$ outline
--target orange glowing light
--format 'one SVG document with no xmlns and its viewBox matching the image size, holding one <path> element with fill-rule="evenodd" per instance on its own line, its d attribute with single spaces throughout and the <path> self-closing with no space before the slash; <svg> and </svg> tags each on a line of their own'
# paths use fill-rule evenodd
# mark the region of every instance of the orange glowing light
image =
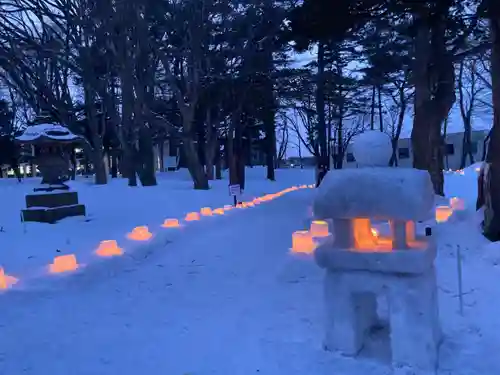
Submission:
<svg viewBox="0 0 500 375">
<path fill-rule="evenodd" d="M 180 227 L 180 224 L 178 219 L 165 219 L 163 224 L 162 225 L 163 228 L 176 228 Z"/>
<path fill-rule="evenodd" d="M 73 254 L 64 255 L 60 256 L 54 258 L 53 263 L 49 265 L 49 273 L 62 273 L 69 272 L 77 270 L 79 266 L 77 262 L 76 256 Z"/>
<path fill-rule="evenodd" d="M 446 222 L 452 214 L 453 212 L 452 208 L 448 206 L 438 206 L 435 211 L 435 218 L 436 222 L 441 223 Z"/>
<path fill-rule="evenodd" d="M 10 287 L 18 282 L 18 279 L 12 276 L 5 274 L 4 270 L 1 266 L 0 269 L 0 289 L 4 290 L 10 288 Z"/>
<path fill-rule="evenodd" d="M 252 202 L 246 202 L 247 207 L 253 207 L 256 205 Z"/>
<path fill-rule="evenodd" d="M 312 221 L 310 228 L 310 232 L 313 237 L 328 237 L 330 233 L 329 232 L 329 226 L 327 222 L 322 220 L 314 220 L 316 221 Z"/>
<path fill-rule="evenodd" d="M 454 197 L 450 199 L 450 207 L 454 210 L 465 210 L 465 203 L 463 199 L 456 197 Z"/>
<path fill-rule="evenodd" d="M 214 210 L 213 209 L 213 214 L 218 215 L 223 215 L 225 214 L 225 210 L 222 208 L 218 208 Z"/>
<path fill-rule="evenodd" d="M 352 220 L 352 224 L 354 241 L 354 247 L 356 250 L 373 251 L 391 251 L 393 247 L 393 239 L 390 237 L 384 237 L 380 236 L 378 231 L 371 227 L 371 223 L 369 219 L 363 218 L 356 218 Z"/>
<path fill-rule="evenodd" d="M 200 220 L 200 214 L 197 212 L 191 212 L 186 215 L 184 220 L 187 222 L 196 221 Z"/>
<path fill-rule="evenodd" d="M 200 211 L 201 215 L 206 216 L 212 216 L 212 209 L 208 207 L 204 207 L 203 209 L 202 207 Z"/>
<path fill-rule="evenodd" d="M 147 241 L 151 239 L 153 235 L 152 234 L 149 230 L 147 226 L 141 226 L 134 228 L 131 232 L 127 234 L 127 238 L 136 241 Z"/>
<path fill-rule="evenodd" d="M 123 255 L 123 250 L 117 246 L 117 241 L 113 240 L 104 240 L 106 241 L 101 241 L 99 246 L 95 253 L 99 256 L 104 257 L 120 256 Z"/>
<path fill-rule="evenodd" d="M 291 251 L 294 253 L 298 253 L 313 254 L 317 246 L 311 234 L 307 231 L 297 231 L 292 234 L 292 247 Z"/>
</svg>

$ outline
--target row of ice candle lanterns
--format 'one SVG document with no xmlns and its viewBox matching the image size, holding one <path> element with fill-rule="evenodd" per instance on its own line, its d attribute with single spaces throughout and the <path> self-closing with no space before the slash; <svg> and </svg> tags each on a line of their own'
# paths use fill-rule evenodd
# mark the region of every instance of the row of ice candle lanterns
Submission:
<svg viewBox="0 0 500 375">
<path fill-rule="evenodd" d="M 199 221 L 203 217 L 223 215 L 228 211 L 235 209 L 243 209 L 253 207 L 262 203 L 271 201 L 288 193 L 302 189 L 314 188 L 314 185 L 301 185 L 288 188 L 276 193 L 268 194 L 254 199 L 250 201 L 242 202 L 234 206 L 226 205 L 222 208 L 212 209 L 208 207 L 204 207 L 198 212 L 189 212 L 184 218 L 184 222 L 188 222 Z M 49 273 L 54 274 L 65 273 L 75 271 L 80 267 L 75 254 L 68 254 L 55 257 L 53 261 L 48 268 Z M 112 257 L 124 255 L 124 250 L 119 247 L 116 240 L 105 240 L 100 242 L 95 254 L 100 257 Z M 127 234 L 127 239 L 135 241 L 149 241 L 153 236 L 147 226 L 140 226 L 134 228 L 131 232 Z M 0 289 L 6 290 L 15 284 L 20 280 L 13 276 L 7 275 L 2 267 L 0 267 Z M 165 219 L 161 227 L 164 228 L 179 228 L 182 226 L 179 220 L 174 218 Z"/>
</svg>

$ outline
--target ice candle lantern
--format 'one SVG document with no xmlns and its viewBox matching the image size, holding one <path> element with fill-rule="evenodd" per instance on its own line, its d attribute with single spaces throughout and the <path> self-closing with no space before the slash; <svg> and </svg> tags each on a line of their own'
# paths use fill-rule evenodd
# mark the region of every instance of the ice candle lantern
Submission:
<svg viewBox="0 0 500 375">
<path fill-rule="evenodd" d="M 116 240 L 103 240 L 105 241 L 101 241 L 99 246 L 95 253 L 99 256 L 102 257 L 108 257 L 119 256 L 123 255 L 123 251 L 118 245 Z"/>
<path fill-rule="evenodd" d="M 140 227 L 136 227 L 131 231 L 133 232 L 128 233 L 127 238 L 131 240 L 138 241 L 147 241 L 151 239 L 153 235 L 152 234 L 149 230 L 147 226 L 138 226 Z"/>
<path fill-rule="evenodd" d="M 49 265 L 49 273 L 62 273 L 69 272 L 77 270 L 79 266 L 77 262 L 76 256 L 73 254 L 64 255 L 55 257 L 52 264 Z"/>
<path fill-rule="evenodd" d="M 327 174 L 319 188 L 313 207 L 315 220 L 332 220 L 333 241 L 320 243 L 315 252 L 315 258 L 318 265 L 326 270 L 324 283 L 327 320 L 326 324 L 325 347 L 330 350 L 353 356 L 359 353 L 369 332 L 379 321 L 377 314 L 377 297 L 383 295 L 388 300 L 390 333 L 393 366 L 395 373 L 410 368 L 417 374 L 434 372 L 437 365 L 438 348 L 441 336 L 437 299 L 437 290 L 434 264 L 436 248 L 433 238 L 417 234 L 414 223 L 432 218 L 434 206 L 434 192 L 428 172 L 412 169 L 387 167 L 392 151 L 390 140 L 381 132 L 367 132 L 360 135 L 361 145 L 354 143 L 354 155 L 360 168 L 340 170 Z M 376 222 L 388 222 L 389 234 L 376 231 L 371 225 Z M 369 152 L 380 153 L 368 157 Z"/>
</svg>

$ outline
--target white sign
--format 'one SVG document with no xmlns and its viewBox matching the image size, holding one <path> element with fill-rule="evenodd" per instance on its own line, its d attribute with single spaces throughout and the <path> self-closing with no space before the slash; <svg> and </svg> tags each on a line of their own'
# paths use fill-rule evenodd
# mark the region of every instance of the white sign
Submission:
<svg viewBox="0 0 500 375">
<path fill-rule="evenodd" d="M 237 185 L 229 185 L 229 192 L 230 196 L 239 196 L 241 193 L 241 188 L 239 184 L 235 184 Z"/>
</svg>

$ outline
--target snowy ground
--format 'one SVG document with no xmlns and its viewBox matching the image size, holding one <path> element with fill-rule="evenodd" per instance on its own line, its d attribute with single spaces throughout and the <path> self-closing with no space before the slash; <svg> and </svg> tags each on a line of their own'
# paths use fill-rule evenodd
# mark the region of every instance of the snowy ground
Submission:
<svg viewBox="0 0 500 375">
<path fill-rule="evenodd" d="M 181 229 L 168 229 L 157 238 L 154 246 L 137 247 L 130 256 L 89 264 L 83 271 L 69 277 L 33 279 L 26 285 L 0 296 L 3 307 L 0 312 L 0 375 L 140 375 L 249 375 L 253 374 L 284 375 L 380 375 L 389 373 L 386 355 L 372 345 L 357 359 L 347 359 L 322 350 L 322 272 L 311 260 L 294 258 L 289 252 L 292 231 L 303 228 L 315 190 L 302 189 L 255 208 L 233 211 L 222 217 L 209 218 Z M 500 309 L 495 305 L 499 299 L 500 247 L 489 245 L 480 236 L 474 211 L 476 172 L 470 168 L 464 175 L 452 174 L 446 176 L 447 194 L 464 198 L 470 210 L 463 220 L 453 220 L 435 229 L 441 249 L 436 263 L 439 279 L 441 319 L 445 335 L 440 357 L 440 375 L 500 375 L 500 362 L 496 356 L 500 348 Z M 130 190 L 118 182 L 112 187 L 79 187 L 81 200 L 88 205 L 90 222 L 68 220 L 54 226 L 29 224 L 26 233 L 16 220 L 24 192 L 10 181 L 5 182 L 8 200 L 0 216 L 5 232 L 0 234 L 0 263 L 17 276 L 42 266 L 57 253 L 54 248 L 60 247 L 65 252 L 75 252 L 82 258 L 91 253 L 101 239 L 123 239 L 126 232 L 138 225 L 158 226 L 166 217 L 178 217 L 204 206 L 220 206 L 228 203 L 227 182 L 221 182 L 211 192 L 193 192 L 186 177 L 166 175 L 157 188 Z M 249 192 L 258 195 L 313 181 L 312 171 L 281 170 L 276 183 L 263 182 L 263 170 L 254 170 L 248 183 Z M 461 246 L 464 258 L 465 311 L 462 318 L 458 308 L 456 267 L 456 246 Z"/>
</svg>

